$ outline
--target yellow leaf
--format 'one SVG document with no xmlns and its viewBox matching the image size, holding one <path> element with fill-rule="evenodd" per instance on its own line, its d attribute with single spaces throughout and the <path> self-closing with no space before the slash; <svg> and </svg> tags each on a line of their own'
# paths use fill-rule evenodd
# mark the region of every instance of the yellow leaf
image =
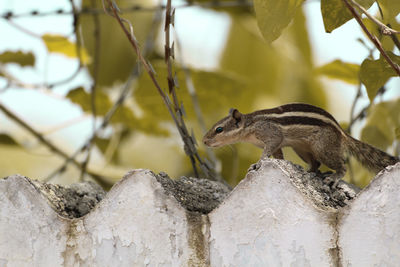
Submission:
<svg viewBox="0 0 400 267">
<path fill-rule="evenodd" d="M 13 137 L 8 134 L 4 133 L 0 133 L 0 144 L 3 145 L 18 146 L 18 144 L 14 138 L 15 137 Z"/>
<path fill-rule="evenodd" d="M 302 4 L 303 0 L 254 0 L 254 6 L 256 14 L 257 22 L 260 30 L 265 40 L 270 43 L 276 39 L 281 35 L 283 29 L 285 29 L 292 20 L 298 7 Z"/>
<path fill-rule="evenodd" d="M 6 51 L 0 54 L 0 62 L 4 64 L 10 63 L 14 63 L 18 64 L 23 67 L 28 66 L 33 66 L 35 63 L 35 58 L 32 52 L 24 53 L 26 52 L 19 51 L 15 52 L 11 51 Z"/>
<path fill-rule="evenodd" d="M 80 56 L 80 58 L 83 64 L 89 64 L 91 60 L 85 48 L 81 46 L 79 50 L 80 51 L 80 55 L 79 55 L 78 54 L 77 45 L 66 38 L 66 37 L 59 35 L 46 34 L 42 36 L 42 40 L 43 40 L 46 46 L 48 51 L 54 53 L 59 53 L 71 58 L 79 58 L 77 57 Z"/>
<path fill-rule="evenodd" d="M 336 60 L 334 61 L 329 63 L 316 69 L 316 73 L 322 75 L 328 76 L 329 78 L 338 79 L 351 84 L 359 84 L 359 72 L 360 66 L 356 64 L 348 63 L 344 62 L 340 60 Z"/>
<path fill-rule="evenodd" d="M 321 0 L 321 11 L 326 32 L 330 33 L 330 32 L 339 27 L 354 17 L 345 5 L 342 0 Z M 367 9 L 376 1 L 373 0 L 357 0 L 357 2 Z"/>
</svg>

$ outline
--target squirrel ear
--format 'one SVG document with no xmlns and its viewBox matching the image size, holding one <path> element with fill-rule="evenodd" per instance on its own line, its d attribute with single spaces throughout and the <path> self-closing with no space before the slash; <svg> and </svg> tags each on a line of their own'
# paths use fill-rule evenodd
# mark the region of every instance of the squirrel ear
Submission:
<svg viewBox="0 0 400 267">
<path fill-rule="evenodd" d="M 236 109 L 231 109 L 230 112 L 231 117 L 235 119 L 237 123 L 241 121 L 242 117 L 242 113 L 241 113 Z"/>
</svg>

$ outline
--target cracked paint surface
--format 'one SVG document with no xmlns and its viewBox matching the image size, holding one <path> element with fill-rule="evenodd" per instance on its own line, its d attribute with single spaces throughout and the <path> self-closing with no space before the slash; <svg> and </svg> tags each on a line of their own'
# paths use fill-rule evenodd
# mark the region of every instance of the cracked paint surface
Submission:
<svg viewBox="0 0 400 267">
<path fill-rule="evenodd" d="M 339 244 L 342 256 L 343 266 L 399 266 L 400 260 L 400 162 L 394 166 L 388 167 L 389 170 L 380 172 L 374 179 L 353 202 L 350 206 L 346 207 L 340 220 L 338 230 L 340 233 Z"/>
<path fill-rule="evenodd" d="M 273 164 L 263 163 L 259 170 L 248 173 L 247 177 L 236 187 L 228 198 L 215 210 L 209 215 L 211 224 L 210 233 L 211 246 L 210 251 L 211 266 L 236 266 L 235 262 L 240 266 L 333 266 L 332 258 L 328 250 L 335 245 L 332 239 L 334 229 L 328 222 L 332 213 L 320 210 L 291 184 L 286 174 Z"/>
<path fill-rule="evenodd" d="M 397 266 L 400 260 L 400 163 L 383 172 L 344 209 L 335 211 L 321 209 L 288 178 L 297 174 L 272 160 L 263 161 L 260 169 L 250 172 L 217 209 L 206 215 L 189 213 L 171 196 L 166 194 L 151 172 L 146 170 L 136 170 L 127 174 L 90 213 L 81 218 L 73 219 L 62 218 L 51 208 L 47 201 L 25 177 L 15 175 L 0 181 L 0 266 L 10 267 L 83 266 L 285 266 Z"/>
</svg>

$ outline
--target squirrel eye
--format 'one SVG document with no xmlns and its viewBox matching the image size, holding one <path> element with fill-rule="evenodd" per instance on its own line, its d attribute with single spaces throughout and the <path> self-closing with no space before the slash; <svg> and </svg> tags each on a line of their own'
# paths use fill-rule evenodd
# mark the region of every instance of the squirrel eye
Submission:
<svg viewBox="0 0 400 267">
<path fill-rule="evenodd" d="M 223 131 L 223 127 L 217 127 L 215 130 L 216 133 L 221 133 Z"/>
</svg>

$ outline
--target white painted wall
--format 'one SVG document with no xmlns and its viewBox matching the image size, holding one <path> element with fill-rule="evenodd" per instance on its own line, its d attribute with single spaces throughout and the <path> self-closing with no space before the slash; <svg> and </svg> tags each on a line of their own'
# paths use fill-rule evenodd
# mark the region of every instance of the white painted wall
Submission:
<svg viewBox="0 0 400 267">
<path fill-rule="evenodd" d="M 89 214 L 77 219 L 62 218 L 49 205 L 46 198 L 28 178 L 17 175 L 0 180 L 0 266 L 52 266 L 273 266 L 397 266 L 400 260 L 400 163 L 378 174 L 374 181 L 344 208 L 336 209 L 324 201 L 324 194 L 312 188 L 305 178 L 309 177 L 290 163 L 277 160 L 261 161 L 261 167 L 248 173 L 246 177 L 217 208 L 207 215 L 186 211 L 172 195 L 166 194 L 163 188 L 157 181 L 153 173 L 147 170 L 134 170 L 126 175 Z"/>
</svg>

